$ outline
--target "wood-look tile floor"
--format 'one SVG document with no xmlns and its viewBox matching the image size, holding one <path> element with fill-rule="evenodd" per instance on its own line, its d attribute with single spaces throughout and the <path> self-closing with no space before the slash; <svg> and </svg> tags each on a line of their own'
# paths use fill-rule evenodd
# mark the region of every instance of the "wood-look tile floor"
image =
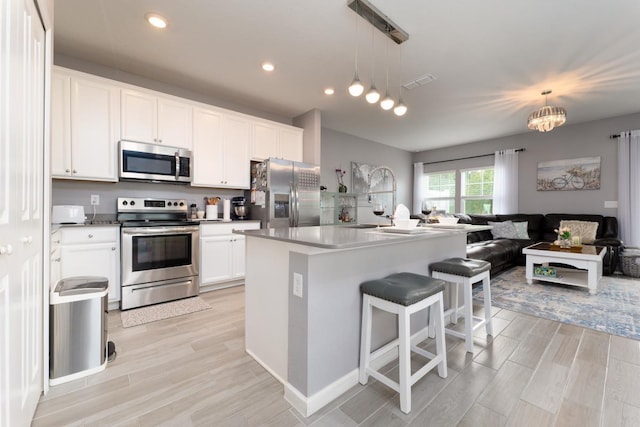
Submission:
<svg viewBox="0 0 640 427">
<path fill-rule="evenodd" d="M 311 417 L 303 418 L 283 398 L 283 386 L 244 352 L 244 297 L 243 286 L 202 294 L 203 298 L 212 305 L 212 309 L 184 316 L 126 329 L 122 328 L 118 310 L 109 314 L 109 336 L 117 344 L 118 356 L 102 373 L 54 387 L 40 401 L 32 426 L 255 426 L 463 426 L 640 426 L 640 342 L 505 310 L 494 309 L 494 338 L 487 339 L 483 330 L 476 334 L 474 356 L 465 352 L 461 340 L 447 338 L 449 376 L 442 380 L 434 370 L 412 387 L 412 411 L 408 416 L 400 412 L 398 394 L 372 379 L 367 386 L 358 385 Z"/>
</svg>

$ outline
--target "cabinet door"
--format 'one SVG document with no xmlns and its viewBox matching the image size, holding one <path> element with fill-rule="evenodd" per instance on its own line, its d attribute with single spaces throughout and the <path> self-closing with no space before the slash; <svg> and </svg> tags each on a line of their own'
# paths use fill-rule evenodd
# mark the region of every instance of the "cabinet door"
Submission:
<svg viewBox="0 0 640 427">
<path fill-rule="evenodd" d="M 279 152 L 281 158 L 294 161 L 303 162 L 303 130 L 299 130 L 286 128 L 281 128 L 279 135 Z"/>
<path fill-rule="evenodd" d="M 170 146 L 185 148 L 191 150 L 193 145 L 192 139 L 193 113 L 193 109 L 191 105 L 174 101 L 168 99 L 158 98 L 158 125 L 157 142 Z"/>
<path fill-rule="evenodd" d="M 271 157 L 278 157 L 278 129 L 274 126 L 265 123 L 255 122 L 252 125 L 252 152 L 251 157 L 252 159 L 261 161 Z"/>
<path fill-rule="evenodd" d="M 151 95 L 126 89 L 122 91 L 121 98 L 121 139 L 142 142 L 157 143 L 157 98 Z"/>
<path fill-rule="evenodd" d="M 224 180 L 224 143 L 222 135 L 222 115 L 216 111 L 195 108 L 194 112 L 193 149 L 194 168 L 193 175 L 192 186 L 198 186 L 215 187 L 220 185 Z"/>
<path fill-rule="evenodd" d="M 51 75 L 51 172 L 53 177 L 66 177 L 71 175 L 71 126 L 70 115 L 71 111 L 70 102 L 70 77 L 56 72 Z"/>
<path fill-rule="evenodd" d="M 231 267 L 232 269 L 232 255 L 231 244 L 232 236 L 228 235 L 221 235 L 201 238 L 200 282 L 201 286 L 212 283 L 229 280 L 232 276 Z"/>
<path fill-rule="evenodd" d="M 225 169 L 225 178 L 224 187 L 248 189 L 250 182 L 249 132 L 250 130 L 248 120 L 240 116 L 224 115 L 223 126 L 225 145 Z"/>
<path fill-rule="evenodd" d="M 245 276 L 245 237 L 240 235 L 234 235 L 232 245 L 232 278 L 234 279 L 241 278 Z"/>
<path fill-rule="evenodd" d="M 71 138 L 72 176 L 76 178 L 117 181 L 117 142 L 119 138 L 119 100 L 120 90 L 115 86 L 88 79 L 72 78 L 71 85 Z"/>
<path fill-rule="evenodd" d="M 90 244 L 82 245 L 62 245 L 60 248 L 60 274 L 62 278 L 85 275 L 106 277 L 109 281 L 109 302 L 120 301 L 120 285 L 118 264 L 119 262 L 119 251 L 117 242 L 111 243 Z"/>
</svg>

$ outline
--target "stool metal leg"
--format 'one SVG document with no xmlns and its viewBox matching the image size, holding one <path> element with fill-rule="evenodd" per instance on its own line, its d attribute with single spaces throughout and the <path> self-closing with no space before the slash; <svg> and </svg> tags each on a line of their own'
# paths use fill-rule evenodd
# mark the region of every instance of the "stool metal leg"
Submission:
<svg viewBox="0 0 640 427">
<path fill-rule="evenodd" d="M 483 289 L 484 307 L 486 324 L 485 325 L 487 335 L 493 336 L 492 322 L 491 307 L 491 298 L 490 277 L 487 275 L 483 280 Z"/>
<path fill-rule="evenodd" d="M 360 364 L 359 369 L 359 382 L 364 385 L 368 383 L 368 376 L 367 372 L 370 362 L 371 336 L 372 322 L 372 307 L 369 295 L 363 294 L 363 301 L 362 315 L 361 338 Z"/>
<path fill-rule="evenodd" d="M 399 383 L 400 405 L 401 411 L 408 414 L 411 410 L 411 367 L 410 319 L 410 314 L 406 309 L 402 309 L 398 315 L 399 356 Z"/>
</svg>

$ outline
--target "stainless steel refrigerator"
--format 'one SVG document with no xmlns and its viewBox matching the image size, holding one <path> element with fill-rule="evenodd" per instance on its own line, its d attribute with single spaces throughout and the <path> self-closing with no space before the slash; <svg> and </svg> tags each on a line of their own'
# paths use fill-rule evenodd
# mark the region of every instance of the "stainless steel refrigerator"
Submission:
<svg viewBox="0 0 640 427">
<path fill-rule="evenodd" d="M 308 164 L 273 158 L 269 158 L 264 163 L 253 163 L 252 168 L 252 177 L 256 179 L 249 194 L 250 205 L 249 213 L 250 219 L 261 220 L 262 228 L 275 228 L 320 225 L 320 169 L 318 165 Z"/>
</svg>

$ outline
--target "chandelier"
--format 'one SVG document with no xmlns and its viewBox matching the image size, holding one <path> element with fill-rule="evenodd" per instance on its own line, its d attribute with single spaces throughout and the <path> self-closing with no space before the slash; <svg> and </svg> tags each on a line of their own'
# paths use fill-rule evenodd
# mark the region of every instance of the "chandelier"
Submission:
<svg viewBox="0 0 640 427">
<path fill-rule="evenodd" d="M 547 103 L 547 97 L 552 91 L 547 89 L 540 94 L 545 96 L 545 106 L 534 112 L 528 117 L 528 129 L 537 130 L 540 132 L 547 132 L 552 130 L 556 127 L 563 125 L 566 121 L 566 112 L 564 108 L 560 107 L 549 106 Z"/>
</svg>

